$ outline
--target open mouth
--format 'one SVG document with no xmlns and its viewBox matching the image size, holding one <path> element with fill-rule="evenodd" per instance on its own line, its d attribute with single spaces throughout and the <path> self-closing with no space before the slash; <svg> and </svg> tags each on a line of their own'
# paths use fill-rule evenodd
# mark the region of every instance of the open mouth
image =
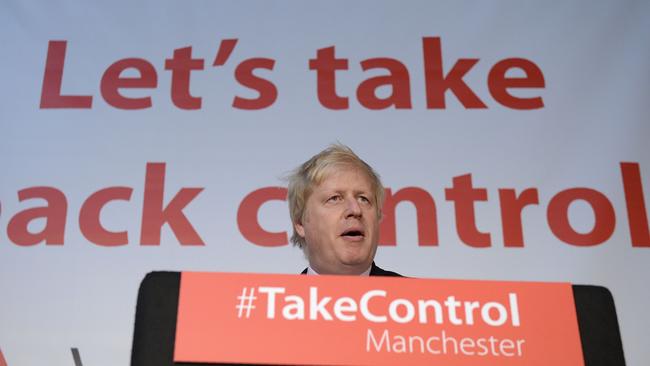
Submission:
<svg viewBox="0 0 650 366">
<path fill-rule="evenodd" d="M 341 236 L 349 238 L 362 238 L 364 237 L 364 233 L 362 230 L 356 229 L 351 229 L 343 232 L 343 234 L 341 234 Z"/>
</svg>

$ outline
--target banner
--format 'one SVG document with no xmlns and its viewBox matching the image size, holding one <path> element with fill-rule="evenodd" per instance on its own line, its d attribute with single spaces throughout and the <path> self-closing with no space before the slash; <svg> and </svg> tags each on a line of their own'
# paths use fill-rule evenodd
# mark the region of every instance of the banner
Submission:
<svg viewBox="0 0 650 366">
<path fill-rule="evenodd" d="M 0 5 L 0 36 L 3 48 L 0 71 L 0 351 L 7 365 L 113 366 L 129 364 L 138 285 L 147 272 L 158 270 L 297 274 L 307 266 L 302 252 L 288 243 L 293 230 L 287 208 L 284 175 L 333 142 L 347 144 L 379 173 L 387 190 L 376 263 L 383 268 L 416 278 L 551 282 L 600 285 L 610 289 L 615 299 L 627 362 L 632 366 L 650 363 L 647 344 L 650 262 L 650 157 L 647 119 L 650 7 L 645 1 L 578 1 L 567 4 L 492 2 L 330 2 L 324 3 L 244 1 L 240 2 L 113 1 L 109 3 L 72 1 L 7 1 Z"/>
<path fill-rule="evenodd" d="M 571 284 L 435 280 L 371 277 L 228 274 L 222 273 L 186 273 L 181 278 L 174 360 L 178 362 L 327 365 L 427 365 L 439 363 L 447 365 L 482 365 L 489 364 L 512 365 L 548 364 L 574 366 L 584 364 Z"/>
</svg>

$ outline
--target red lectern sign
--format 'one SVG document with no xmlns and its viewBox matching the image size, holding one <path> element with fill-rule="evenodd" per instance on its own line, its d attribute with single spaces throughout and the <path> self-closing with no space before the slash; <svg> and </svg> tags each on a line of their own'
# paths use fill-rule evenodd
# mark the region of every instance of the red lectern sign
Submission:
<svg viewBox="0 0 650 366">
<path fill-rule="evenodd" d="M 181 277 L 179 306 L 174 361 L 178 362 L 233 363 L 300 365 L 529 365 L 584 366 L 571 284 L 418 279 L 375 277 L 275 275 L 220 273 L 185 273 Z"/>
</svg>

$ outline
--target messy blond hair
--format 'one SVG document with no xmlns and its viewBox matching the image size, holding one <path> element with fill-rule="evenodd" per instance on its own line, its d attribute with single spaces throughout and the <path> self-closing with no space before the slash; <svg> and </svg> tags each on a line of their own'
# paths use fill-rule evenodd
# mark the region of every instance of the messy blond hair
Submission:
<svg viewBox="0 0 650 366">
<path fill-rule="evenodd" d="M 332 168 L 351 167 L 358 169 L 367 175 L 371 183 L 374 195 L 375 205 L 377 211 L 378 217 L 381 217 L 381 210 L 384 200 L 384 189 L 379 176 L 371 167 L 354 153 L 349 147 L 338 143 L 331 145 L 311 158 L 294 170 L 287 176 L 288 186 L 288 199 L 290 215 L 293 224 L 302 223 L 305 210 L 305 205 L 315 186 L 319 185 L 327 176 Z M 301 248 L 305 246 L 305 239 L 298 234 L 294 226 L 291 242 Z"/>
</svg>

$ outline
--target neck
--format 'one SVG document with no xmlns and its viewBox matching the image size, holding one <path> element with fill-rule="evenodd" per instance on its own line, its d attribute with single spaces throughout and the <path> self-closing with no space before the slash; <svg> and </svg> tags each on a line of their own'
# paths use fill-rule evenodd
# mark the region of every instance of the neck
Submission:
<svg viewBox="0 0 650 366">
<path fill-rule="evenodd" d="M 348 268 L 341 271 L 329 271 L 321 269 L 314 265 L 310 263 L 308 269 L 307 274 L 314 275 L 340 275 L 363 276 L 368 276 L 370 272 L 372 267 L 372 263 L 364 270 L 358 269 L 358 267 Z"/>
</svg>

